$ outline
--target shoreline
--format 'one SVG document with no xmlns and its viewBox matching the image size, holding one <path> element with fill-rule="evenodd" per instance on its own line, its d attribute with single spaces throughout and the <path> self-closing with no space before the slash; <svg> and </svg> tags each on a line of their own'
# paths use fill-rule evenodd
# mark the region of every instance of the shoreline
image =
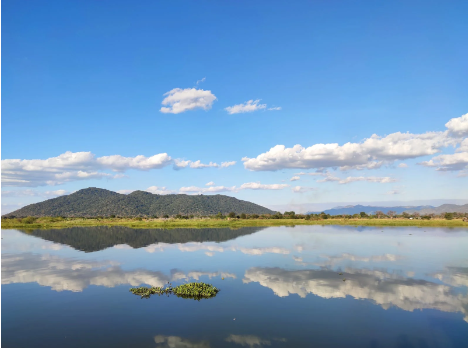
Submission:
<svg viewBox="0 0 468 348">
<path fill-rule="evenodd" d="M 238 219 L 226 220 L 204 219 L 179 220 L 174 219 L 164 220 L 158 219 L 150 220 L 116 219 L 87 219 L 69 218 L 56 221 L 25 223 L 19 222 L 15 219 L 2 219 L 1 228 L 6 229 L 20 228 L 25 229 L 46 229 L 76 227 L 115 226 L 121 226 L 133 228 L 154 228 L 163 229 L 186 228 L 236 228 L 262 226 L 285 226 L 308 225 L 332 225 L 365 226 L 385 227 L 390 226 L 401 227 L 405 226 L 426 227 L 463 227 L 468 228 L 468 223 L 460 219 L 447 220 L 443 219 L 423 220 L 393 219 L 333 219 L 315 220 L 293 219 Z"/>
</svg>

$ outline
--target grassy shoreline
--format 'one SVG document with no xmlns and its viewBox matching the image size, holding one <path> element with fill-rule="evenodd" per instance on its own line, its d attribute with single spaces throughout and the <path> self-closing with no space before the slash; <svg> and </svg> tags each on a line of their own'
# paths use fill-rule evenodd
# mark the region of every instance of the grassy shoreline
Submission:
<svg viewBox="0 0 468 348">
<path fill-rule="evenodd" d="M 258 226 L 284 226 L 307 225 L 338 225 L 361 226 L 405 226 L 428 227 L 468 227 L 468 222 L 465 222 L 460 219 L 448 220 L 443 219 L 421 220 L 397 219 L 331 219 L 315 220 L 293 219 L 233 219 L 229 220 L 225 219 L 194 219 L 186 220 L 170 219 L 166 220 L 160 219 L 153 219 L 139 221 L 134 219 L 81 219 L 77 218 L 63 219 L 56 221 L 50 221 L 50 217 L 48 221 L 41 221 L 41 219 L 32 223 L 24 223 L 14 219 L 2 219 L 1 226 L 2 229 L 18 228 L 27 229 L 45 229 L 75 227 L 110 226 L 123 226 L 133 228 L 154 228 L 163 229 L 186 228 L 236 228 Z"/>
</svg>

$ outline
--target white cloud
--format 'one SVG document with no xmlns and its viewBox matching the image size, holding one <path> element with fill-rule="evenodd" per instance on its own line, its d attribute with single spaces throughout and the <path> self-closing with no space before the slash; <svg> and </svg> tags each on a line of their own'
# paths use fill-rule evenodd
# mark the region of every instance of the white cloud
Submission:
<svg viewBox="0 0 468 348">
<path fill-rule="evenodd" d="M 346 184 L 354 182 L 363 181 L 374 183 L 389 183 L 396 182 L 397 180 L 390 177 L 364 177 L 360 176 L 362 177 L 348 177 L 339 181 L 339 184 Z"/>
<path fill-rule="evenodd" d="M 417 280 L 379 271 L 345 269 L 341 278 L 337 276 L 336 271 L 330 270 L 284 270 L 280 268 L 267 268 L 255 267 L 246 271 L 243 283 L 256 282 L 265 287 L 272 289 L 277 296 L 282 297 L 297 294 L 301 297 L 306 297 L 309 292 L 325 299 L 350 297 L 356 299 L 366 299 L 386 309 L 393 306 L 409 312 L 418 309 L 435 309 L 446 312 L 461 312 L 468 322 L 468 297 L 457 293 L 449 286 L 422 280 Z M 342 281 L 343 277 L 347 281 Z"/>
<path fill-rule="evenodd" d="M 273 111 L 278 111 L 282 109 L 281 107 L 270 107 L 272 108 L 268 108 L 268 110 Z"/>
<path fill-rule="evenodd" d="M 204 185 L 207 186 L 215 186 L 215 183 L 212 181 L 211 181 L 206 184 Z"/>
<path fill-rule="evenodd" d="M 257 336 L 251 335 L 238 335 L 232 334 L 226 338 L 225 341 L 243 346 L 247 346 L 251 348 L 258 347 L 266 346 L 270 346 L 271 344 L 271 340 L 269 340 L 263 339 Z M 286 339 L 282 338 L 274 338 L 273 340 L 277 341 L 286 342 Z"/>
<path fill-rule="evenodd" d="M 310 187 L 296 186 L 291 190 L 295 193 L 303 193 L 315 190 L 317 189 Z"/>
<path fill-rule="evenodd" d="M 47 185 L 56 185 L 71 181 L 91 179 L 109 178 L 109 179 L 123 177 L 122 173 L 114 175 L 102 172 L 103 170 L 122 171 L 129 169 L 145 170 L 162 168 L 172 162 L 172 158 L 165 153 L 155 155 L 151 157 L 146 157 L 141 155 L 134 157 L 124 157 L 119 155 L 107 156 L 96 158 L 96 156 L 90 152 L 78 152 L 74 153 L 67 151 L 61 155 L 43 160 L 39 159 L 28 160 L 12 159 L 6 159 L 1 161 L 2 165 L 2 185 L 7 186 L 16 186 L 31 187 Z"/>
<path fill-rule="evenodd" d="M 231 192 L 236 190 L 235 186 L 232 187 L 218 186 L 202 187 L 191 186 L 187 187 L 181 187 L 179 191 L 181 192 L 179 193 L 199 193 L 197 194 L 204 193 L 212 193 L 227 192 Z"/>
<path fill-rule="evenodd" d="M 222 162 L 220 166 L 222 168 L 226 168 L 230 166 L 232 166 L 236 164 L 236 161 L 228 161 L 226 162 Z"/>
<path fill-rule="evenodd" d="M 350 176 L 343 179 L 332 174 L 328 172 L 320 172 L 318 173 L 307 173 L 310 175 L 323 176 L 324 179 L 317 180 L 318 183 L 331 182 L 337 182 L 340 184 L 347 184 L 362 181 L 374 183 L 390 183 L 398 181 L 390 177 L 377 177 L 373 176 L 367 177 L 362 176 L 354 177 Z"/>
<path fill-rule="evenodd" d="M 461 143 L 454 154 L 446 154 L 437 156 L 428 161 L 425 161 L 418 164 L 428 167 L 436 167 L 438 171 L 460 171 L 468 169 L 468 138 L 465 138 Z"/>
<path fill-rule="evenodd" d="M 179 169 L 187 167 L 194 168 L 206 168 L 210 167 L 221 168 L 225 168 L 235 164 L 235 161 L 227 162 L 222 162 L 221 165 L 211 162 L 207 164 L 201 163 L 201 160 L 196 161 L 173 159 L 166 153 L 161 153 L 148 157 L 141 155 L 133 157 L 125 157 L 120 155 L 116 155 L 97 157 L 90 152 L 79 152 L 73 153 L 68 151 L 58 156 L 46 159 L 20 160 L 22 159 L 6 159 L 1 161 L 2 167 L 2 186 L 34 187 L 48 185 L 56 185 L 79 180 L 99 179 L 103 178 L 114 179 L 125 177 L 123 172 L 131 169 L 145 171 L 163 168 L 173 163 L 175 169 Z M 109 171 L 120 172 L 117 174 L 112 174 L 104 172 Z"/>
<path fill-rule="evenodd" d="M 236 114 L 240 113 L 253 112 L 259 110 L 264 109 L 268 106 L 265 104 L 259 104 L 260 100 L 261 99 L 256 99 L 258 100 L 250 100 L 243 104 L 238 104 L 233 106 L 227 107 L 224 109 L 230 114 Z"/>
<path fill-rule="evenodd" d="M 390 195 L 394 195 L 401 194 L 402 192 L 401 190 L 395 189 L 396 190 L 391 190 L 386 193 L 386 194 Z"/>
<path fill-rule="evenodd" d="M 400 168 L 407 168 L 408 166 L 408 165 L 404 163 L 401 163 L 397 166 Z"/>
<path fill-rule="evenodd" d="M 174 162 L 174 169 L 180 169 L 185 168 L 192 162 L 189 160 L 185 160 L 175 159 Z"/>
<path fill-rule="evenodd" d="M 445 125 L 449 131 L 451 133 L 455 135 L 456 136 L 464 136 L 468 135 L 468 113 L 464 115 L 461 115 L 463 116 L 457 118 L 453 118 L 446 123 Z"/>
<path fill-rule="evenodd" d="M 34 196 L 51 198 L 69 194 L 69 192 L 65 190 L 45 191 L 38 191 L 27 189 L 29 190 L 7 191 L 3 191 L 2 190 L 1 195 L 5 197 L 32 197 Z"/>
<path fill-rule="evenodd" d="M 136 190 L 125 189 L 121 189 L 123 190 L 118 190 L 115 192 L 122 194 L 129 194 L 135 191 Z"/>
<path fill-rule="evenodd" d="M 174 194 L 177 192 L 170 190 L 166 189 L 166 187 L 150 186 L 152 187 L 147 188 L 146 191 L 151 193 L 154 194 L 165 195 L 170 194 Z"/>
<path fill-rule="evenodd" d="M 102 167 L 110 169 L 114 171 L 123 171 L 131 169 L 142 170 L 159 169 L 169 165 L 172 161 L 171 157 L 166 153 L 162 153 L 150 157 L 146 157 L 142 155 L 139 155 L 135 157 L 124 157 L 120 155 L 104 156 L 96 159 L 98 164 L 102 165 Z"/>
<path fill-rule="evenodd" d="M 406 159 L 435 154 L 443 147 L 456 144 L 456 140 L 447 136 L 447 132 L 430 132 L 422 134 L 401 133 L 397 132 L 384 137 L 374 135 L 360 143 L 347 143 L 343 145 L 335 144 L 318 144 L 305 148 L 300 145 L 296 145 L 291 148 L 287 148 L 283 145 L 277 145 L 265 153 L 259 155 L 255 158 L 243 157 L 244 168 L 254 171 L 273 171 L 286 168 L 317 168 L 342 167 L 341 170 L 370 168 L 382 165 L 379 161 L 389 161 Z"/>
<path fill-rule="evenodd" d="M 156 335 L 154 339 L 157 348 L 211 348 L 209 341 L 194 341 L 177 336 L 172 336 Z"/>
<path fill-rule="evenodd" d="M 212 91 L 193 88 L 189 88 L 183 89 L 179 88 L 175 88 L 163 95 L 166 96 L 162 102 L 163 107 L 161 107 L 160 112 L 164 113 L 168 113 L 177 114 L 187 111 L 192 110 L 199 108 L 206 110 L 211 109 L 213 102 L 217 99 L 215 95 L 210 92 Z"/>
<path fill-rule="evenodd" d="M 300 180 L 300 176 L 294 176 L 289 180 L 291 181 L 295 181 Z"/>
<path fill-rule="evenodd" d="M 198 161 L 191 162 L 189 166 L 190 166 L 190 168 L 200 169 L 205 168 L 214 167 L 216 168 L 220 166 L 216 163 L 211 162 L 207 164 L 202 164 L 200 160 L 196 160 Z"/>
<path fill-rule="evenodd" d="M 261 190 L 280 190 L 290 186 L 287 184 L 273 184 L 267 185 L 269 184 L 262 184 L 259 182 L 251 182 L 249 183 L 245 183 L 240 186 L 240 189 L 244 189 Z"/>
<path fill-rule="evenodd" d="M 204 82 L 206 79 L 206 77 L 204 77 L 200 80 L 197 80 L 196 85 L 200 85 L 199 84 Z"/>
<path fill-rule="evenodd" d="M 171 272 L 170 276 L 158 271 L 151 271 L 144 269 L 124 270 L 114 261 L 98 261 L 80 260 L 56 256 L 27 253 L 22 254 L 2 254 L 1 270 L 2 274 L 2 284 L 33 283 L 48 287 L 56 291 L 66 291 L 81 292 L 90 285 L 110 287 L 126 284 L 137 286 L 144 284 L 156 287 L 164 286 L 168 281 L 189 280 L 197 280 L 201 277 L 236 277 L 228 273 L 220 272 L 190 272 L 186 274 L 176 270 Z M 24 264 L 29 265 L 25 271 Z"/>
<path fill-rule="evenodd" d="M 210 162 L 207 164 L 202 163 L 200 160 L 195 161 L 176 159 L 174 161 L 174 169 L 179 170 L 177 169 L 182 169 L 188 167 L 192 168 L 193 169 L 214 168 L 226 168 L 230 166 L 236 165 L 236 161 L 231 161 L 223 162 L 220 164 L 214 162 Z"/>
</svg>

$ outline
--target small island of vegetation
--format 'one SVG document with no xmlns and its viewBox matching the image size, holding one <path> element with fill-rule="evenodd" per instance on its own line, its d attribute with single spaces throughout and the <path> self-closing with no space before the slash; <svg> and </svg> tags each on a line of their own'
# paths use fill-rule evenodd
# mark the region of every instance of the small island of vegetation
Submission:
<svg viewBox="0 0 468 348">
<path fill-rule="evenodd" d="M 179 297 L 192 299 L 199 300 L 206 298 L 211 298 L 216 296 L 219 291 L 217 288 L 212 285 L 201 282 L 193 282 L 173 287 L 169 282 L 167 287 L 153 287 L 149 288 L 145 287 L 131 288 L 130 292 L 143 298 L 148 298 L 154 295 L 168 295 L 173 294 Z"/>
</svg>

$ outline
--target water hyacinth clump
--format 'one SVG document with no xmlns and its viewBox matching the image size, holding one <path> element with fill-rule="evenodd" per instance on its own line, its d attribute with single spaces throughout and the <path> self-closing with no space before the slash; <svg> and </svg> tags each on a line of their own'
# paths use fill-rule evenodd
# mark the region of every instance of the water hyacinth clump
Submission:
<svg viewBox="0 0 468 348">
<path fill-rule="evenodd" d="M 201 282 L 193 282 L 173 287 L 169 282 L 167 287 L 153 287 L 149 288 L 145 287 L 131 288 L 130 290 L 133 294 L 141 296 L 143 298 L 148 298 L 152 295 L 166 295 L 173 294 L 179 297 L 186 298 L 190 298 L 198 300 L 205 298 L 210 298 L 215 296 L 220 291 L 215 286 Z"/>
</svg>

